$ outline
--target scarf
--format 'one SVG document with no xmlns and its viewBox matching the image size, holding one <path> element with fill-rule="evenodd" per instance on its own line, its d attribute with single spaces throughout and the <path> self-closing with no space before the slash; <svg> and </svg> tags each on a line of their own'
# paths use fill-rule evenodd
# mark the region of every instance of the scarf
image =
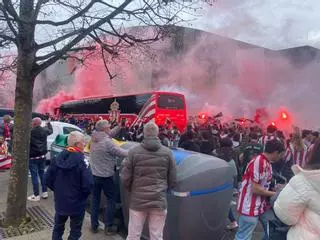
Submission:
<svg viewBox="0 0 320 240">
<path fill-rule="evenodd" d="M 11 138 L 10 127 L 9 129 L 9 124 L 5 123 L 4 126 L 4 135 L 5 139 L 10 139 Z"/>
<path fill-rule="evenodd" d="M 70 146 L 66 148 L 67 151 L 72 152 L 76 152 L 83 153 L 83 150 L 77 147 L 72 147 Z"/>
</svg>

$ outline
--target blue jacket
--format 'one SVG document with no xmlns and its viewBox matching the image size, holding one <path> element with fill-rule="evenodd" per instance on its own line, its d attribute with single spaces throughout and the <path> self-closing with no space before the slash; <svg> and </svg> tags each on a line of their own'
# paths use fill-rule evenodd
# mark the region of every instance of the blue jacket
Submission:
<svg viewBox="0 0 320 240">
<path fill-rule="evenodd" d="M 93 184 L 93 178 L 91 172 L 89 168 L 84 161 L 84 154 L 77 152 L 71 152 L 64 150 L 53 161 L 46 173 L 45 177 L 46 185 L 54 192 L 55 204 L 55 208 L 57 213 L 61 215 L 77 215 L 84 211 L 86 207 L 88 197 L 90 194 Z"/>
</svg>

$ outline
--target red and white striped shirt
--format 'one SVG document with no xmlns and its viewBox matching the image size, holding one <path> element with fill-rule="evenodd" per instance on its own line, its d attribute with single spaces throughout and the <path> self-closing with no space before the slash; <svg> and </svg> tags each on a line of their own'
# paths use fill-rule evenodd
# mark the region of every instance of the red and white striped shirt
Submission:
<svg viewBox="0 0 320 240">
<path fill-rule="evenodd" d="M 266 211 L 267 202 L 266 197 L 253 194 L 253 183 L 257 183 L 266 190 L 269 190 L 272 178 L 272 167 L 269 161 L 265 155 L 261 154 L 256 157 L 250 161 L 247 167 L 242 180 L 242 184 L 239 198 L 237 210 L 241 215 L 250 216 L 258 216 L 262 214 Z"/>
<path fill-rule="evenodd" d="M 306 139 L 303 139 L 304 144 L 309 148 L 312 144 L 311 142 Z"/>
<path fill-rule="evenodd" d="M 259 144 L 263 145 L 264 149 L 267 142 L 275 139 L 279 141 L 281 141 L 279 138 L 273 135 L 264 135 L 266 136 L 262 136 L 259 140 Z"/>
<path fill-rule="evenodd" d="M 285 157 L 285 158 L 286 161 L 290 161 L 292 158 L 293 162 L 293 165 L 298 165 L 303 168 L 307 162 L 308 153 L 308 149 L 306 145 L 305 144 L 302 150 L 297 150 L 291 142 L 289 146 L 286 150 Z"/>
</svg>

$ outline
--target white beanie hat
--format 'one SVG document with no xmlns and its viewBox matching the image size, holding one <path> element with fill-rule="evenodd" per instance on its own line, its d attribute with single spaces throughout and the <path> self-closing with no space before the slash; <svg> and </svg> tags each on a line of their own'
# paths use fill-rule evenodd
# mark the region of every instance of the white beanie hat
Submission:
<svg viewBox="0 0 320 240">
<path fill-rule="evenodd" d="M 159 129 L 157 125 L 153 122 L 150 122 L 145 125 L 144 124 L 143 134 L 145 138 L 154 138 L 158 137 L 159 133 Z"/>
</svg>

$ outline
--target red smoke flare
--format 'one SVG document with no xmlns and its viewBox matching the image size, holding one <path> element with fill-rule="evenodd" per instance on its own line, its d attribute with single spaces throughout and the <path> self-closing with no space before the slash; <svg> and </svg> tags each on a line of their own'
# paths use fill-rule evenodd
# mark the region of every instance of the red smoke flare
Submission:
<svg viewBox="0 0 320 240">
<path fill-rule="evenodd" d="M 288 117 L 287 113 L 283 112 L 281 113 L 281 117 L 283 120 L 287 120 L 288 118 Z"/>
<path fill-rule="evenodd" d="M 41 100 L 36 110 L 38 112 L 44 113 L 48 113 L 52 115 L 54 114 L 54 110 L 60 106 L 63 102 L 71 100 L 74 100 L 75 98 L 72 94 L 68 94 L 63 91 L 59 91 L 54 97 L 47 99 Z"/>
<path fill-rule="evenodd" d="M 111 81 L 108 79 L 105 67 L 104 67 L 102 59 L 96 56 L 92 55 L 91 59 L 87 59 L 86 66 L 80 65 L 76 65 L 76 63 L 72 62 L 69 63 L 70 70 L 73 72 L 69 74 L 74 74 L 75 79 L 70 92 L 67 93 L 63 91 L 58 92 L 55 96 L 47 99 L 41 100 L 36 109 L 37 112 L 54 114 L 54 110 L 60 106 L 63 103 L 70 100 L 80 99 L 80 98 L 100 95 L 101 96 L 110 94 L 111 90 Z M 72 75 L 69 76 L 72 77 Z"/>
</svg>

